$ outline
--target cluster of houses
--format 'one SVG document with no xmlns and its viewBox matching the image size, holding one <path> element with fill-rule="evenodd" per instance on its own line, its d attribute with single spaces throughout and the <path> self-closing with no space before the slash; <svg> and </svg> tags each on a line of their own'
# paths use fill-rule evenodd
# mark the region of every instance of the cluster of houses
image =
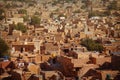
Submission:
<svg viewBox="0 0 120 80">
<path fill-rule="evenodd" d="M 17 5 L 21 5 L 22 3 L 22 7 L 16 8 L 11 8 L 7 10 L 6 11 L 6 19 L 2 21 L 1 20 L 0 31 L 0 37 L 4 39 L 9 46 L 10 48 L 10 59 L 2 58 L 0 58 L 0 80 L 119 80 L 120 78 L 120 66 L 119 61 L 120 63 L 120 17 L 108 16 L 103 17 L 93 16 L 95 17 L 88 18 L 88 12 L 83 9 L 81 9 L 81 6 L 85 4 L 81 2 L 83 1 L 81 0 L 76 1 L 76 3 L 67 3 L 67 2 L 63 4 L 59 3 L 55 5 L 52 5 L 52 0 L 45 0 L 45 2 L 41 0 L 38 0 L 34 5 L 30 6 L 27 4 L 19 2 L 16 2 Z M 89 38 L 95 40 L 100 40 L 102 45 L 103 45 L 104 49 L 100 54 L 100 52 L 92 51 L 88 51 L 86 47 L 80 45 L 81 40 L 86 38 Z M 35 12 L 40 13 L 36 15 L 41 18 L 40 24 L 33 25 L 29 24 L 31 17 L 37 13 Z M 26 26 L 27 30 L 24 34 L 19 30 L 15 30 L 13 24 L 23 23 Z M 27 15 L 25 14 L 20 14 L 17 12 L 21 9 L 26 9 L 27 13 L 28 16 L 29 14 L 29 20 L 25 22 L 23 16 Z M 93 4 L 98 3 L 94 0 Z M 11 1 L 6 2 L 12 4 Z M 120 15 L 120 11 L 116 12 Z M 101 0 L 96 0 L 100 3 Z"/>
</svg>

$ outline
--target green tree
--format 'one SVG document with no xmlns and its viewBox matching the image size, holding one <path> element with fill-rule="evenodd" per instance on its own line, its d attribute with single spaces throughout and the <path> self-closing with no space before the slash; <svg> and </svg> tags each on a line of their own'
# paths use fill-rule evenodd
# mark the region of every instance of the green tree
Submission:
<svg viewBox="0 0 120 80">
<path fill-rule="evenodd" d="M 4 10 L 2 9 L 0 9 L 0 20 L 2 20 L 6 17 L 4 15 Z"/>
<path fill-rule="evenodd" d="M 31 24 L 33 25 L 40 24 L 40 18 L 36 16 L 33 16 L 31 19 Z"/>
<path fill-rule="evenodd" d="M 29 21 L 29 16 L 27 15 L 25 16 L 23 16 L 24 21 Z"/>
<path fill-rule="evenodd" d="M 108 6 L 108 10 L 117 10 L 118 9 L 117 6 L 117 1 L 112 1 Z"/>
<path fill-rule="evenodd" d="M 79 8 L 78 10 L 76 10 L 72 13 L 80 13 L 80 12 Z"/>
<path fill-rule="evenodd" d="M 5 5 L 5 8 L 9 9 L 11 7 L 10 3 L 9 3 Z"/>
<path fill-rule="evenodd" d="M 50 18 L 53 18 L 54 13 L 50 13 L 49 17 L 50 15 Z"/>
<path fill-rule="evenodd" d="M 88 17 L 90 18 L 96 16 L 101 16 L 99 17 L 108 16 L 110 15 L 109 9 L 108 11 L 101 12 L 97 11 L 93 11 L 90 13 L 89 13 Z"/>
<path fill-rule="evenodd" d="M 28 6 L 30 7 L 35 5 L 33 3 L 29 3 Z"/>
<path fill-rule="evenodd" d="M 81 9 L 86 9 L 87 7 L 85 4 L 81 6 Z"/>
<path fill-rule="evenodd" d="M 23 32 L 24 34 L 27 30 L 26 26 L 22 23 L 18 23 L 15 27 L 16 30 L 19 30 Z"/>
<path fill-rule="evenodd" d="M 102 44 L 98 43 L 91 39 L 87 38 L 85 40 L 84 38 L 81 42 L 81 45 L 85 46 L 89 51 L 97 51 L 102 52 L 104 48 L 103 48 Z"/>
<path fill-rule="evenodd" d="M 27 14 L 27 10 L 23 9 L 21 9 L 17 12 L 20 14 Z"/>
<path fill-rule="evenodd" d="M 42 14 L 36 11 L 34 14 L 35 15 L 40 15 Z"/>
<path fill-rule="evenodd" d="M 34 2 L 35 4 L 35 0 L 3 0 L 4 2 L 8 1 L 12 1 L 16 2 L 17 1 L 22 2 L 26 2 L 26 3 L 30 2 Z"/>
<path fill-rule="evenodd" d="M 8 46 L 5 41 L 1 38 L 0 39 L 0 55 L 1 57 L 8 54 L 9 47 Z"/>
</svg>

